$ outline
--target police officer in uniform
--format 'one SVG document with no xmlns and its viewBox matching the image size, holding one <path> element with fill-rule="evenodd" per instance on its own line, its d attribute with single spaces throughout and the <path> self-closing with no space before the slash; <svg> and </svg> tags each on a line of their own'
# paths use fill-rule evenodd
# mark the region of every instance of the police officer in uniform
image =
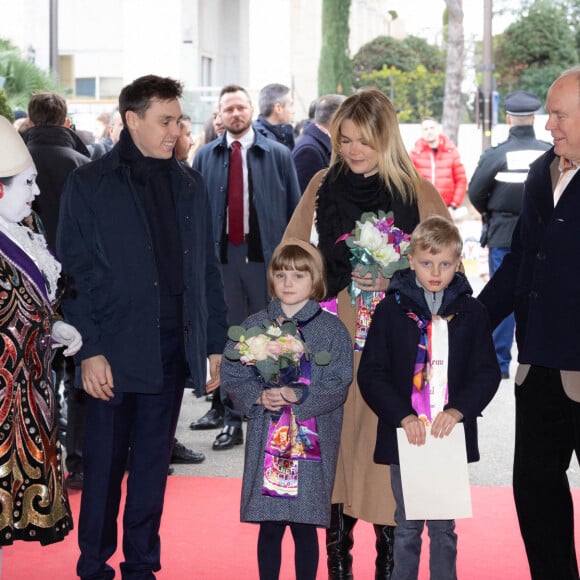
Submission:
<svg viewBox="0 0 580 580">
<path fill-rule="evenodd" d="M 526 180 L 530 164 L 545 151 L 552 147 L 549 143 L 536 139 L 533 126 L 535 113 L 542 105 L 537 96 L 529 92 L 520 90 L 506 96 L 504 102 L 506 113 L 506 122 L 510 128 L 507 140 L 495 147 L 487 149 L 481 156 L 468 186 L 468 193 L 471 203 L 482 215 L 483 223 L 481 245 L 489 247 L 489 271 L 491 276 L 498 269 L 504 257 L 510 250 L 512 236 L 521 210 L 524 181 Z M 509 378 L 509 370 L 515 323 L 513 313 L 494 330 L 494 341 L 499 364 L 502 372 L 502 378 Z"/>
</svg>

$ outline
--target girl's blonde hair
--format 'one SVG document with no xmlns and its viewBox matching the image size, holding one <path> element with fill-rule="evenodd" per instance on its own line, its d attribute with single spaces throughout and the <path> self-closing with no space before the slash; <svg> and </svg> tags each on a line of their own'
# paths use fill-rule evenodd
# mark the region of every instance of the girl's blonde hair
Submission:
<svg viewBox="0 0 580 580">
<path fill-rule="evenodd" d="M 411 160 L 403 142 L 395 109 L 389 99 L 382 92 L 375 88 L 369 87 L 360 89 L 344 101 L 334 115 L 331 125 L 331 133 L 332 153 L 330 167 L 338 165 L 340 169 L 345 171 L 349 168 L 346 163 L 341 157 L 341 125 L 346 120 L 352 121 L 368 145 L 378 152 L 378 172 L 387 186 L 395 188 L 407 203 L 416 199 L 416 193 L 419 186 L 420 177 Z"/>
<path fill-rule="evenodd" d="M 310 298 L 316 301 L 324 300 L 327 292 L 325 270 L 322 258 L 318 250 L 309 243 L 295 238 L 290 238 L 282 243 L 275 249 L 267 270 L 267 275 L 269 292 L 272 297 L 275 297 L 274 284 L 274 276 L 276 271 L 291 270 L 295 270 L 309 273 L 312 279 L 312 292 Z"/>
</svg>

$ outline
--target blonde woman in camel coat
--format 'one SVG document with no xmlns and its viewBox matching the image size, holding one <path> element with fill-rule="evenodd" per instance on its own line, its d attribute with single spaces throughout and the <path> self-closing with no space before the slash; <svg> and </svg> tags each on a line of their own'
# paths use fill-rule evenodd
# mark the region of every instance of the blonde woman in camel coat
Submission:
<svg viewBox="0 0 580 580">
<path fill-rule="evenodd" d="M 354 341 L 357 307 L 353 306 L 347 289 L 352 279 L 364 291 L 385 291 L 390 281 L 379 274 L 374 283 L 370 274 L 362 276 L 350 266 L 348 249 L 343 241 L 337 242 L 339 237 L 352 231 L 356 220 L 366 211 L 393 211 L 396 226 L 409 234 L 423 218 L 436 214 L 449 218 L 449 213 L 439 194 L 429 182 L 419 176 L 408 156 L 401 137 L 395 111 L 389 99 L 375 88 L 360 89 L 344 102 L 334 116 L 331 128 L 333 152 L 329 169 L 318 172 L 311 180 L 287 227 L 284 236 L 317 241 L 325 260 L 328 274 L 329 298 L 338 298 L 338 316 L 345 324 Z M 354 351 L 354 378 L 346 401 L 333 498 L 331 526 L 326 532 L 329 580 L 352 579 L 352 560 L 353 530 L 358 518 L 374 524 L 377 552 L 374 578 L 384 580 L 391 578 L 394 516 L 395 505 L 390 484 L 389 466 L 373 462 L 373 452 L 376 440 L 377 417 L 362 398 L 356 380 L 360 351 Z"/>
</svg>

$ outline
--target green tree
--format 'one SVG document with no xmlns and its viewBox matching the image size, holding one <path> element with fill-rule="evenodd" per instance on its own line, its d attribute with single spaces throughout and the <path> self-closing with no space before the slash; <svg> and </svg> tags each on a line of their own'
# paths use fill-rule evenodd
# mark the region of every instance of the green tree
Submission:
<svg viewBox="0 0 580 580">
<path fill-rule="evenodd" d="M 11 109 L 8 103 L 7 97 L 5 91 L 2 89 L 0 89 L 0 116 L 6 117 L 11 123 L 14 122 L 14 117 Z"/>
<path fill-rule="evenodd" d="M 580 0 L 569 0 L 567 4 L 568 4 L 568 20 L 573 32 L 575 39 L 575 46 L 580 55 L 580 27 L 577 25 L 580 20 Z"/>
<path fill-rule="evenodd" d="M 31 95 L 35 92 L 41 90 L 56 90 L 56 84 L 51 76 L 38 67 L 33 63 L 22 57 L 19 49 L 7 40 L 0 39 L 0 76 L 5 78 L 4 90 L 11 108 L 21 108 L 26 110 Z"/>
<path fill-rule="evenodd" d="M 549 86 L 562 71 L 578 62 L 578 52 L 574 33 L 568 22 L 568 11 L 566 3 L 552 0 L 535 0 L 524 6 L 520 18 L 510 25 L 497 40 L 494 58 L 496 65 L 498 91 L 504 95 L 515 90 L 528 90 L 538 95 L 544 101 Z"/>
<path fill-rule="evenodd" d="M 400 40 L 387 36 L 379 36 L 362 46 L 353 58 L 353 84 L 357 89 L 364 85 L 362 77 L 363 73 L 369 73 L 382 70 L 383 66 L 393 67 L 403 72 L 408 72 L 414 70 L 421 64 L 434 73 L 445 70 L 445 54 L 438 47 L 430 45 L 425 39 L 412 36 Z"/>
<path fill-rule="evenodd" d="M 424 39 L 412 36 L 400 40 L 385 36 L 380 36 L 362 46 L 353 59 L 353 85 L 357 88 L 367 85 L 374 85 L 390 97 L 397 110 L 398 118 L 403 122 L 416 122 L 427 116 L 442 117 L 445 80 L 445 53 L 440 48 L 431 45 Z"/>
<path fill-rule="evenodd" d="M 417 122 L 426 117 L 435 117 L 440 118 L 442 113 L 445 76 L 443 71 L 432 73 L 421 63 L 417 68 L 411 71 L 404 72 L 395 67 L 388 67 L 384 65 L 380 71 L 373 71 L 369 73 L 362 73 L 361 84 L 374 86 L 385 93 L 395 105 L 397 112 L 397 116 L 400 122 Z"/>
<path fill-rule="evenodd" d="M 319 63 L 318 78 L 318 87 L 320 95 L 331 93 L 348 94 L 352 91 L 351 80 L 351 63 L 348 46 L 350 29 L 349 28 L 349 17 L 351 0 L 323 0 L 322 7 L 322 45 Z"/>
</svg>

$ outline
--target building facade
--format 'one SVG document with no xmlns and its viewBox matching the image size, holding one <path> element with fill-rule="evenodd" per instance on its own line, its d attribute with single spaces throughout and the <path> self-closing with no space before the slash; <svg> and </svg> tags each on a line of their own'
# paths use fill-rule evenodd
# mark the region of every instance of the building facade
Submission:
<svg viewBox="0 0 580 580">
<path fill-rule="evenodd" d="M 296 108 L 296 121 L 306 116 L 309 104 L 317 95 L 318 64 L 322 41 L 322 0 L 99 0 L 2 0 L 0 7 L 0 38 L 9 39 L 42 68 L 49 70 L 51 62 L 51 33 L 58 37 L 56 65 L 61 86 L 70 94 L 71 109 L 81 103 L 84 110 L 112 107 L 122 86 L 142 75 L 152 73 L 181 79 L 187 89 L 183 108 L 200 124 L 210 113 L 220 87 L 230 83 L 242 84 L 255 97 L 261 87 L 271 82 L 279 82 L 292 87 Z M 405 23 L 393 20 L 389 12 L 390 0 L 352 0 L 350 20 L 350 49 L 352 55 L 365 43 L 382 34 L 403 35 Z M 57 14 L 51 27 L 51 10 Z"/>
</svg>

